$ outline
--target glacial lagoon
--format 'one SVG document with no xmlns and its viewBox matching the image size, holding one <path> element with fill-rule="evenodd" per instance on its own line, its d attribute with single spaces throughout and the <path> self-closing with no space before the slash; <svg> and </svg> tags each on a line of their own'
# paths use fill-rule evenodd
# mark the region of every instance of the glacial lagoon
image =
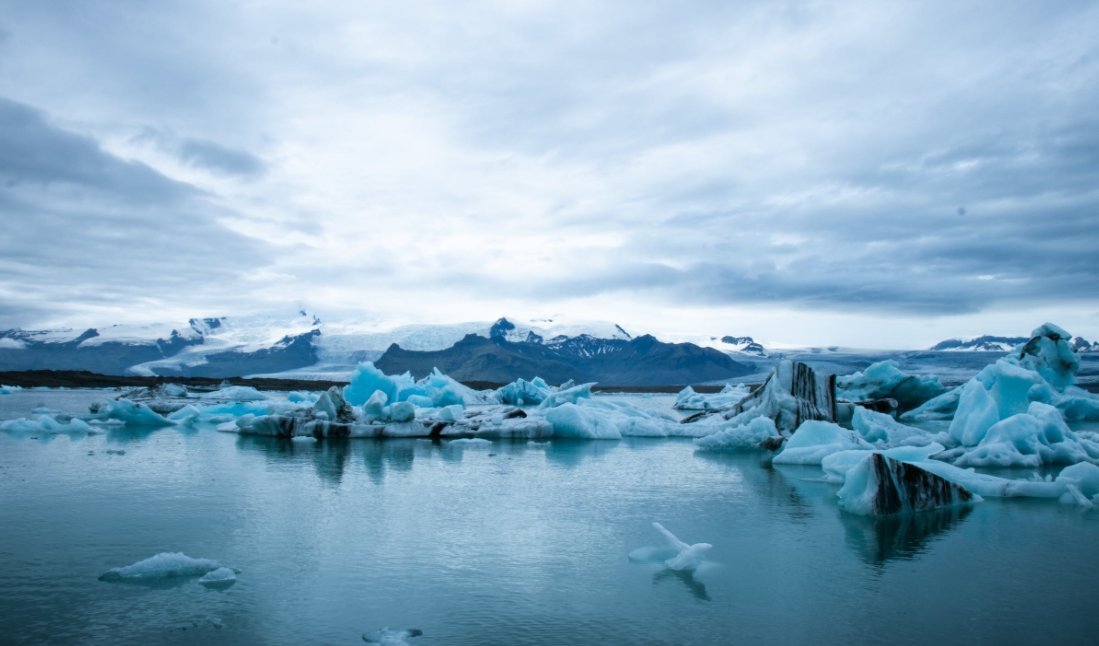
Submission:
<svg viewBox="0 0 1099 646">
<path fill-rule="evenodd" d="M 203 425 L 154 430 L 117 427 L 95 435 L 0 434 L 0 631 L 4 643 L 362 643 L 362 635 L 384 627 L 423 630 L 410 644 L 743 643 L 1092 643 L 1099 629 L 1094 599 L 1099 513 L 1050 500 L 990 499 L 970 507 L 884 519 L 853 516 L 837 508 L 836 485 L 822 481 L 819 467 L 771 466 L 762 452 L 704 453 L 686 439 L 456 442 L 404 439 L 303 442 L 223 433 Z M 239 570 L 235 584 L 209 588 L 186 576 L 143 582 L 100 582 L 100 574 L 166 551 L 209 559 Z M 714 544 L 702 567 L 690 574 L 628 559 L 631 550 L 661 542 L 651 523 L 657 520 L 686 541 Z M 0 419 L 27 415 L 34 406 L 81 414 L 89 401 L 116 394 L 108 391 L 23 391 L 0 397 Z M 670 406 L 672 398 L 637 397 L 642 407 Z"/>
</svg>

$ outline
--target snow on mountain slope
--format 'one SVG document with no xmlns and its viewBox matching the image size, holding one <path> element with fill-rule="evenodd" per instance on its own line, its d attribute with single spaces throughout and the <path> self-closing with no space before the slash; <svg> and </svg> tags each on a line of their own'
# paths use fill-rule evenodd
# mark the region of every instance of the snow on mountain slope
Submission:
<svg viewBox="0 0 1099 646">
<path fill-rule="evenodd" d="M 938 343 L 930 348 L 931 351 L 958 352 L 997 352 L 1004 353 L 1012 351 L 1017 346 L 1028 341 L 1029 337 L 1007 337 L 987 335 L 967 339 L 949 339 Z M 1094 343 L 1077 336 L 1069 340 L 1069 345 L 1077 352 L 1099 352 L 1099 342 Z"/>
<path fill-rule="evenodd" d="M 261 315 L 192 319 L 188 322 L 187 333 L 202 339 L 202 343 L 188 346 L 172 356 L 166 358 L 135 365 L 129 371 L 135 374 L 146 375 L 173 373 L 185 373 L 188 369 L 207 364 L 211 356 L 228 352 L 244 354 L 284 348 L 299 337 L 320 332 L 321 321 L 315 315 L 304 310 L 298 310 L 293 316 Z"/>
<path fill-rule="evenodd" d="M 769 356 L 768 350 L 760 343 L 756 341 L 750 336 L 732 336 L 680 335 L 667 335 L 661 338 L 669 341 L 693 343 L 702 347 L 712 348 L 734 356 L 751 356 L 765 358 Z"/>
</svg>

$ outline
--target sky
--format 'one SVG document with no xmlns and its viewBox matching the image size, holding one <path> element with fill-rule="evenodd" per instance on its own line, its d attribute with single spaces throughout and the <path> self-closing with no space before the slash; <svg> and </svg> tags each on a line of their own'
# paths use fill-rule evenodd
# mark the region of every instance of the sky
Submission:
<svg viewBox="0 0 1099 646">
<path fill-rule="evenodd" d="M 326 319 L 377 325 L 491 320 L 503 314 L 617 321 L 633 333 L 747 335 L 775 343 L 916 349 L 955 336 L 1024 335 L 1047 319 L 1089 339 L 1099 335 L 1099 4 L 1092 2 L 667 2 L 532 0 L 441 2 L 0 1 L 0 329 L 137 323 L 307 308 Z"/>
</svg>

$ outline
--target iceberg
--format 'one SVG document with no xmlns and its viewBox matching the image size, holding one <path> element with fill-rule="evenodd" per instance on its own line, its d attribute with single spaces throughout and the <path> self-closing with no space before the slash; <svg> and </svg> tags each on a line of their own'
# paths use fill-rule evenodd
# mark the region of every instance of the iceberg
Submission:
<svg viewBox="0 0 1099 646">
<path fill-rule="evenodd" d="M 1034 401 L 1022 412 L 992 423 L 983 433 L 973 433 L 973 429 L 982 430 L 988 409 L 983 409 L 982 414 L 973 416 L 981 422 L 969 425 L 962 430 L 963 447 L 947 453 L 946 459 L 958 455 L 953 464 L 962 467 L 1035 467 L 1054 464 L 1074 464 L 1080 462 L 1099 462 L 1099 443 L 1079 436 L 1068 427 L 1059 411 L 1050 405 Z"/>
<path fill-rule="evenodd" d="M 720 431 L 695 439 L 695 443 L 701 450 L 716 451 L 769 448 L 780 446 L 782 439 L 773 421 L 767 417 L 758 417 L 745 424 L 727 427 Z"/>
<path fill-rule="evenodd" d="M 98 432 L 82 420 L 64 415 L 40 415 L 35 419 L 23 418 L 0 422 L 0 431 L 23 434 L 93 434 Z"/>
<path fill-rule="evenodd" d="M 566 403 L 544 411 L 544 417 L 552 426 L 552 435 L 556 438 L 604 439 L 620 439 L 625 436 L 663 437 L 684 435 L 683 429 L 671 415 L 663 415 L 643 410 L 623 403 L 595 400 L 584 400 L 578 403 Z"/>
<path fill-rule="evenodd" d="M 941 439 L 938 434 L 931 434 L 924 430 L 900 423 L 890 415 L 869 410 L 857 405 L 854 409 L 851 421 L 852 428 L 858 433 L 861 438 L 879 448 L 885 448 L 906 445 L 924 445 Z"/>
<path fill-rule="evenodd" d="M 853 431 L 845 429 L 834 423 L 822 421 L 811 420 L 803 423 L 786 442 L 781 452 L 772 459 L 774 464 L 820 465 L 826 456 L 837 452 L 855 449 L 871 449 L 871 445 L 862 439 Z"/>
<path fill-rule="evenodd" d="M 1033 331 L 1032 337 L 1013 352 L 988 365 L 964 385 L 931 400 L 901 416 L 902 421 L 918 422 L 952 419 L 951 434 L 965 446 L 975 445 L 987 430 L 996 422 L 1026 410 L 1030 403 L 1036 401 L 1054 406 L 1069 420 L 1099 420 L 1099 397 L 1074 385 L 1080 361 L 1066 337 L 1067 332 L 1052 324 L 1046 323 Z"/>
<path fill-rule="evenodd" d="M 200 395 L 201 399 L 224 401 L 233 401 L 237 402 L 254 401 L 262 401 L 268 399 L 267 396 L 253 387 L 247 386 L 227 386 L 214 391 Z"/>
<path fill-rule="evenodd" d="M 364 362 L 359 364 L 349 384 L 343 388 L 342 394 L 347 403 L 353 406 L 361 406 L 367 403 L 374 394 L 379 391 L 385 395 L 387 402 L 394 403 L 407 401 L 418 407 L 442 407 L 452 405 L 465 405 L 479 403 L 486 403 L 486 396 L 460 383 L 436 369 L 430 375 L 419 381 L 414 381 L 410 373 L 394 376 L 386 375 L 371 362 Z"/>
<path fill-rule="evenodd" d="M 922 468 L 915 464 L 899 461 L 877 452 L 872 452 L 847 471 L 844 484 L 837 494 L 841 508 L 850 513 L 869 516 L 883 516 L 906 512 L 919 512 L 973 502 L 980 502 L 980 498 L 965 488 Z"/>
<path fill-rule="evenodd" d="M 124 398 L 101 402 L 91 405 L 90 410 L 94 418 L 103 421 L 115 420 L 128 426 L 147 427 L 159 427 L 172 426 L 174 422 L 153 411 L 147 405 L 134 402 Z"/>
<path fill-rule="evenodd" d="M 763 384 L 723 413 L 724 418 L 730 421 L 733 427 L 746 424 L 758 417 L 766 417 L 772 420 L 782 437 L 788 437 L 806 420 L 821 420 L 831 422 L 836 421 L 835 375 L 819 376 L 806 364 L 785 359 L 779 362 Z M 693 423 L 710 415 L 709 410 L 684 419 L 682 423 Z"/>
<path fill-rule="evenodd" d="M 733 407 L 750 394 L 750 388 L 744 384 L 726 384 L 719 393 L 711 394 L 704 394 L 698 393 L 689 385 L 678 393 L 674 408 L 678 410 L 693 411 L 725 410 Z"/>
<path fill-rule="evenodd" d="M 864 370 L 836 378 L 836 396 L 843 400 L 856 403 L 860 402 L 890 399 L 897 402 L 897 409 L 902 412 L 913 409 L 942 394 L 947 390 L 941 383 L 938 377 L 909 375 L 902 372 L 894 359 L 873 363 Z"/>
<path fill-rule="evenodd" d="M 199 558 L 192 558 L 178 552 L 172 553 L 164 552 L 127 566 L 110 569 L 98 578 L 102 581 L 131 581 L 148 580 L 181 577 L 198 577 L 223 567 L 215 560 Z"/>
</svg>

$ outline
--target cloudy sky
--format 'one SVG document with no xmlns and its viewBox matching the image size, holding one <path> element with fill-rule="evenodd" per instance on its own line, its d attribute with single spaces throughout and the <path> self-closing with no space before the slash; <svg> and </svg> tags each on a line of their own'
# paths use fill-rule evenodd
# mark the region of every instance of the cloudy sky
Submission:
<svg viewBox="0 0 1099 646">
<path fill-rule="evenodd" d="M 777 343 L 918 347 L 955 335 L 1023 334 L 1048 319 L 1084 336 L 1099 336 L 1099 9 L 1095 2 L 589 2 L 522 0 L 451 2 L 0 1 L 0 328 L 158 321 L 306 307 L 331 320 L 385 323 L 485 320 L 505 314 L 615 320 L 634 332 L 748 334 Z"/>
</svg>

